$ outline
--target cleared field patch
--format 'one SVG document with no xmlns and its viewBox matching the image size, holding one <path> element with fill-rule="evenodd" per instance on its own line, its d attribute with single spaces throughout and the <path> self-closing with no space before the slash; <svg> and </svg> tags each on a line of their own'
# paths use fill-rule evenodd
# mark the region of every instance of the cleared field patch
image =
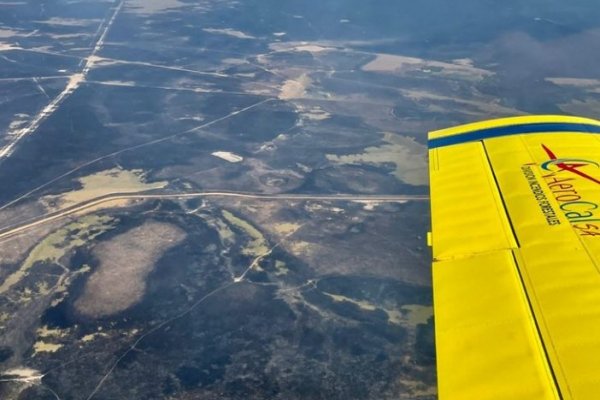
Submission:
<svg viewBox="0 0 600 400">
<path fill-rule="evenodd" d="M 229 224 L 233 225 L 245 232 L 251 239 L 247 245 L 243 248 L 242 252 L 244 255 L 256 257 L 263 255 L 269 252 L 268 242 L 260 231 L 249 222 L 238 217 L 226 210 L 222 210 L 222 214 Z"/>
<path fill-rule="evenodd" d="M 419 71 L 427 73 L 434 72 L 440 75 L 445 75 L 471 80 L 480 80 L 493 74 L 489 71 L 478 68 L 473 65 L 471 60 L 467 59 L 453 60 L 453 62 L 443 62 L 399 55 L 382 54 L 378 54 L 376 58 L 361 68 L 365 71 L 374 72 L 403 73 Z"/>
<path fill-rule="evenodd" d="M 219 151 L 211 153 L 213 156 L 217 157 L 232 163 L 237 163 L 243 161 L 243 157 L 231 152 L 222 151 Z"/>
<path fill-rule="evenodd" d="M 401 181 L 414 185 L 423 185 L 427 184 L 428 177 L 427 173 L 426 150 L 425 146 L 417 142 L 412 138 L 389 133 L 385 133 L 383 139 L 385 144 L 375 147 L 368 147 L 364 149 L 364 153 L 360 154 L 336 155 L 328 154 L 326 159 L 339 164 L 345 164 L 358 165 L 365 164 L 382 165 L 388 163 L 394 164 L 395 168 L 394 175 Z"/>
<path fill-rule="evenodd" d="M 426 324 L 429 319 L 433 316 L 433 307 L 429 306 L 416 304 L 406 305 L 401 308 L 408 324 L 412 326 L 415 326 L 419 324 Z"/>
<path fill-rule="evenodd" d="M 60 209 L 103 196 L 108 194 L 117 193 L 133 193 L 156 189 L 164 188 L 168 182 L 157 182 L 147 183 L 145 173 L 141 170 L 126 170 L 119 168 L 108 169 L 94 174 L 82 177 L 78 179 L 81 185 L 80 189 L 56 195 L 45 196 L 42 200 L 47 204 L 50 209 Z"/>
<path fill-rule="evenodd" d="M 185 237 L 185 232 L 173 225 L 154 221 L 150 221 L 117 236 L 106 242 L 100 244 L 94 250 L 94 254 L 100 261 L 100 265 L 90 277 L 85 286 L 83 294 L 75 303 L 77 310 L 83 314 L 96 317 L 111 315 L 127 309 L 139 301 L 143 296 L 146 286 L 146 278 L 153 268 L 157 259 L 166 251 L 180 243 Z"/>
<path fill-rule="evenodd" d="M 33 248 L 18 270 L 8 276 L 0 286 L 0 294 L 5 293 L 17 283 L 27 276 L 35 263 L 44 261 L 54 263 L 59 263 L 61 258 L 71 250 L 77 247 L 82 246 L 110 228 L 114 222 L 112 218 L 104 216 L 90 215 L 79 219 L 55 231 L 42 240 L 38 245 Z"/>
<path fill-rule="evenodd" d="M 311 85 L 311 80 L 306 73 L 302 75 L 296 79 L 290 79 L 285 81 L 280 90 L 279 99 L 283 100 L 287 100 L 296 98 L 300 98 L 305 96 L 307 88 Z"/>
<path fill-rule="evenodd" d="M 362 310 L 369 311 L 373 311 L 377 310 L 377 306 L 367 301 L 353 299 L 345 296 L 339 295 L 324 292 L 322 293 L 331 298 L 335 303 L 346 302 L 351 303 L 357 306 Z"/>
<path fill-rule="evenodd" d="M 373 311 L 380 310 L 387 314 L 389 324 L 391 324 L 408 326 L 413 328 L 420 324 L 426 324 L 429 319 L 433 316 L 433 310 L 432 306 L 415 304 L 406 305 L 399 307 L 388 308 L 378 304 L 364 300 L 355 299 L 341 295 L 334 294 L 326 292 L 321 292 L 325 295 L 331 298 L 336 303 L 350 303 L 355 305 L 360 309 L 364 311 Z"/>
</svg>

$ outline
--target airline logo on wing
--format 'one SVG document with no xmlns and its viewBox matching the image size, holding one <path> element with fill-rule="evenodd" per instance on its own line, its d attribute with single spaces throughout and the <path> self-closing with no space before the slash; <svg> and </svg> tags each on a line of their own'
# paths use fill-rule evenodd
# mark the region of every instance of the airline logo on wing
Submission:
<svg viewBox="0 0 600 400">
<path fill-rule="evenodd" d="M 543 176 L 544 180 L 565 216 L 573 226 L 583 236 L 600 236 L 600 206 L 595 202 L 585 197 L 582 193 L 583 180 L 600 185 L 600 180 L 592 175 L 592 170 L 598 170 L 600 166 L 597 162 L 589 160 L 572 158 L 560 158 L 549 148 L 542 143 L 542 147 L 550 159 L 541 164 L 541 168 L 548 173 Z"/>
<path fill-rule="evenodd" d="M 544 162 L 541 166 L 544 170 L 551 171 L 566 171 L 572 173 L 595 183 L 600 184 L 600 180 L 597 179 L 581 171 L 580 168 L 592 165 L 598 168 L 599 164 L 593 161 L 580 159 L 557 158 L 554 152 L 546 146 L 542 144 L 544 150 L 551 160 Z M 550 167 L 557 167 L 557 170 Z"/>
</svg>

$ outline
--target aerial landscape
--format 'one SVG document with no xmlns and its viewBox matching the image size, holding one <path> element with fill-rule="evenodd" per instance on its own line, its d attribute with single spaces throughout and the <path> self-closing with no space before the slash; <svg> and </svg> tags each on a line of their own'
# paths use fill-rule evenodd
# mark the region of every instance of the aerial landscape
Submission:
<svg viewBox="0 0 600 400">
<path fill-rule="evenodd" d="M 502 3 L 468 0 L 455 7 L 439 0 L 407 5 L 401 2 L 250 0 L 0 0 L 0 312 L 0 399 L 436 399 L 436 383 L 429 231 L 427 131 L 457 124 L 503 116 L 545 112 L 600 117 L 600 73 L 594 65 L 598 31 L 595 7 L 542 1 Z"/>
</svg>

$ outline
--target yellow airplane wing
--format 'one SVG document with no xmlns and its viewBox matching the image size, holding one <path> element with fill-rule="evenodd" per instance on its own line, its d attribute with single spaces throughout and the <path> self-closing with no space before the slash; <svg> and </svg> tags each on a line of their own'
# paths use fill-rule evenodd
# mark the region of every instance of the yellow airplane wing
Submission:
<svg viewBox="0 0 600 400">
<path fill-rule="evenodd" d="M 600 399 L 600 141 L 600 122 L 583 118 L 560 116 L 527 116 L 486 121 L 429 133 L 429 154 L 432 216 L 433 278 L 439 399 L 455 399 Z"/>
</svg>

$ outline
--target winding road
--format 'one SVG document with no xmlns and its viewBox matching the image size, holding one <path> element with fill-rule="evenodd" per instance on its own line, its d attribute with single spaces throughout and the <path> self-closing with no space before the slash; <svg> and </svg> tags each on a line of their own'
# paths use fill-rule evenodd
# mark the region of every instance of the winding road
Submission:
<svg viewBox="0 0 600 400">
<path fill-rule="evenodd" d="M 6 239 L 43 224 L 77 213 L 82 212 L 107 202 L 118 200 L 153 199 L 183 199 L 209 197 L 240 198 L 262 200 L 335 201 L 352 201 L 359 202 L 370 201 L 382 203 L 389 203 L 411 201 L 428 201 L 430 196 L 422 195 L 373 195 L 351 194 L 266 194 L 242 192 L 214 191 L 199 192 L 167 193 L 162 194 L 156 193 L 112 193 L 92 199 L 52 212 L 30 219 L 18 224 L 6 227 L 0 229 L 0 240 Z"/>
</svg>

